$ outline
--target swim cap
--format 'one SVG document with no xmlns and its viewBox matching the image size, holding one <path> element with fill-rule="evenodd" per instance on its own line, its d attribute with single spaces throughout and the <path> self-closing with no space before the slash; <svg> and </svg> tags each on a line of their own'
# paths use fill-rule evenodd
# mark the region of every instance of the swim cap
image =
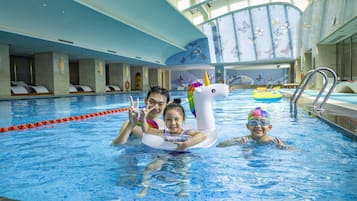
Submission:
<svg viewBox="0 0 357 201">
<path fill-rule="evenodd" d="M 260 107 L 258 107 L 252 110 L 248 113 L 248 121 L 255 118 L 264 118 L 270 121 L 270 116 L 268 112 L 264 110 Z"/>
</svg>

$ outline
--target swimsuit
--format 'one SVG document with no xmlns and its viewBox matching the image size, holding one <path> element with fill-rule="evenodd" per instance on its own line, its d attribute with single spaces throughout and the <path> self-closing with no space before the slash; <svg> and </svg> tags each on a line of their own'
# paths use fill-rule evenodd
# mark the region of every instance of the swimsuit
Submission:
<svg viewBox="0 0 357 201">
<path fill-rule="evenodd" d="M 185 130 L 179 134 L 172 134 L 171 132 L 164 130 L 163 136 L 165 141 L 174 142 L 182 142 L 187 141 L 189 137 L 188 132 L 191 130 Z"/>
</svg>

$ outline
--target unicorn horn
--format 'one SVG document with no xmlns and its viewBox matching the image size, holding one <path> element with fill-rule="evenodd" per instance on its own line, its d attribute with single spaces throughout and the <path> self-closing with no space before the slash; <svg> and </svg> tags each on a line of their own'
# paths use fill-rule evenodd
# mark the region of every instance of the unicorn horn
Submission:
<svg viewBox="0 0 357 201">
<path fill-rule="evenodd" d="M 210 81 L 206 70 L 204 70 L 204 84 L 205 86 L 209 86 L 210 85 Z"/>
</svg>

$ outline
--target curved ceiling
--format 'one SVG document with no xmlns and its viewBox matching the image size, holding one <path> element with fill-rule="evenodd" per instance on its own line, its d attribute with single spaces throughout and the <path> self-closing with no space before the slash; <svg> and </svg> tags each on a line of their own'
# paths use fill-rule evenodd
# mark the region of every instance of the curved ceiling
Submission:
<svg viewBox="0 0 357 201">
<path fill-rule="evenodd" d="M 286 3 L 294 5 L 302 11 L 304 11 L 307 6 L 313 1 L 311 0 L 169 0 L 169 2 L 179 10 L 185 16 L 190 20 L 191 20 L 193 24 L 198 25 L 206 22 L 210 20 L 226 14 L 232 12 L 249 7 L 278 2 Z"/>
<path fill-rule="evenodd" d="M 105 59 L 107 63 L 125 63 L 152 66 L 164 66 L 166 59 L 172 55 L 185 50 L 185 45 L 206 36 L 170 4 L 166 1 L 160 0 L 151 1 L 133 0 L 60 0 L 8 0 L 0 6 L 0 43 L 9 45 L 11 55 L 30 56 L 36 53 L 54 51 L 67 53 L 72 60 L 91 58 Z"/>
</svg>

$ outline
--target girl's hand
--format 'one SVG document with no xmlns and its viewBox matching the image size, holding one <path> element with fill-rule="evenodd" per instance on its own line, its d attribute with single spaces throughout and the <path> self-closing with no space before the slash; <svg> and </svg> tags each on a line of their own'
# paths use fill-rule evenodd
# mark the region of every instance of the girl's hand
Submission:
<svg viewBox="0 0 357 201">
<path fill-rule="evenodd" d="M 188 145 L 184 142 L 175 142 L 173 143 L 177 145 L 176 151 L 177 150 L 181 150 L 182 151 L 188 148 L 190 146 L 186 146 Z"/>
<path fill-rule="evenodd" d="M 134 106 L 134 103 L 133 98 L 134 97 L 130 96 L 130 105 L 128 113 L 129 117 L 129 122 L 131 127 L 135 127 L 137 123 L 138 119 L 139 103 L 139 98 L 137 98 L 136 102 L 136 106 Z"/>
<path fill-rule="evenodd" d="M 142 109 L 141 112 L 140 117 L 141 125 L 143 132 L 147 132 L 146 133 L 149 131 L 149 126 L 147 122 L 147 115 L 156 107 L 149 108 L 148 104 L 146 107 L 147 108 Z"/>
<path fill-rule="evenodd" d="M 146 107 L 147 108 L 142 109 L 141 112 L 140 116 L 141 120 L 141 122 L 145 122 L 143 120 L 147 121 L 146 120 L 148 115 L 154 108 L 155 107 L 149 108 L 148 104 Z"/>
</svg>

